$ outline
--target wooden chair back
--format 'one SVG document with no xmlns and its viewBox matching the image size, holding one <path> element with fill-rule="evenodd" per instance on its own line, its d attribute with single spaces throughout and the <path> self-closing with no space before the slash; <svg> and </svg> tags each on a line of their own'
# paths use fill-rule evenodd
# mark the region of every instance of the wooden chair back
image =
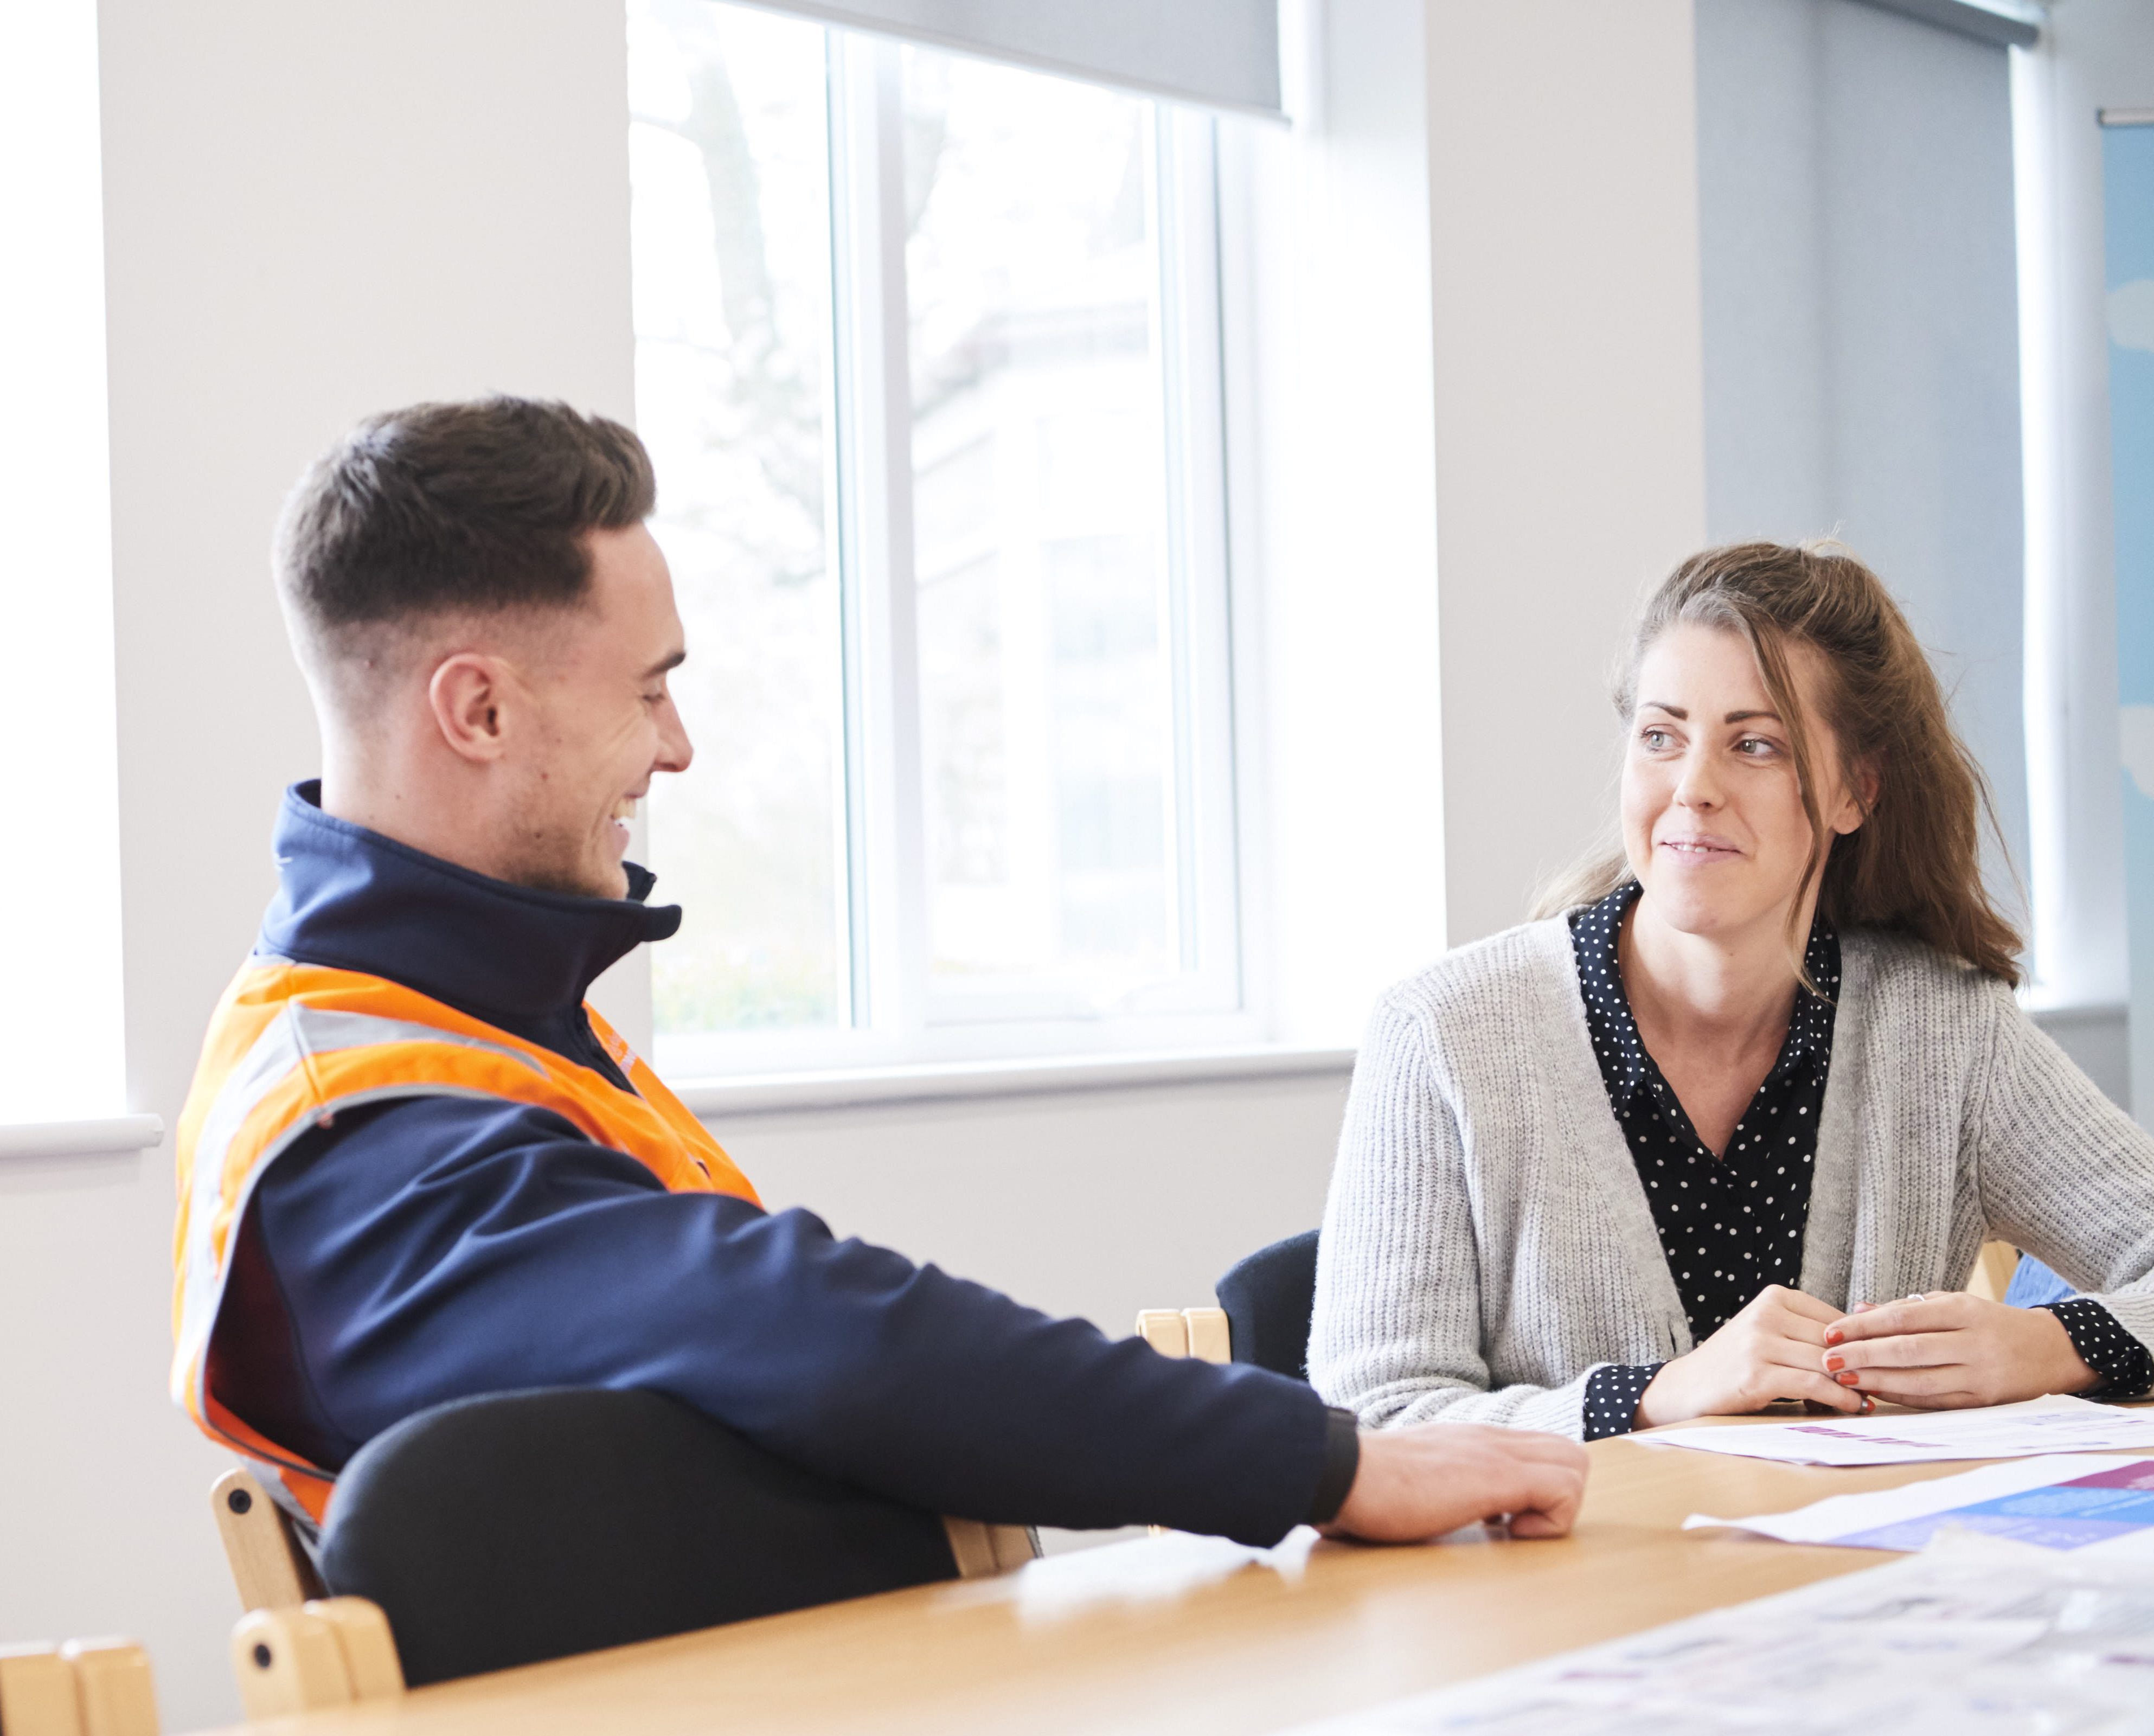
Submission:
<svg viewBox="0 0 2154 1736">
<path fill-rule="evenodd" d="M 1012 1570 L 1041 1555 L 1036 1533 L 1029 1527 L 987 1523 L 945 1516 L 942 1520 L 961 1580 L 988 1577 Z"/>
<path fill-rule="evenodd" d="M 2006 1243 L 1993 1241 L 1984 1244 L 1978 1253 L 1977 1264 L 1966 1287 L 1968 1292 L 1986 1300 L 2002 1302 L 2019 1262 L 2019 1251 Z"/>
<path fill-rule="evenodd" d="M 1218 1307 L 1200 1307 L 1180 1310 L 1145 1310 L 1137 1315 L 1135 1333 L 1161 1354 L 1177 1357 L 1192 1357 L 1218 1364 L 1233 1361 L 1230 1328 L 1228 1315 Z"/>
<path fill-rule="evenodd" d="M 310 1600 L 297 1606 L 257 1609 L 242 1616 L 231 1636 L 231 1661 L 248 1718 L 256 1720 L 395 1698 L 405 1693 L 404 1676 L 387 1618 L 379 1606 L 360 1597 Z"/>
<path fill-rule="evenodd" d="M 249 1470 L 237 1467 L 216 1480 L 211 1491 L 212 1514 L 243 1611 L 294 1608 L 327 1595 L 314 1563 L 300 1540 L 293 1522 Z"/>
<path fill-rule="evenodd" d="M 140 1646 L 119 1640 L 89 1640 L 59 1645 L 0 1647 L 0 1730 L 7 1736 L 158 1736 L 160 1727 L 150 1663 Z"/>
<path fill-rule="evenodd" d="M 292 1519 L 249 1469 L 237 1466 L 218 1478 L 212 1488 L 212 1514 L 244 1611 L 231 1640 L 232 1667 L 250 1719 L 332 1708 L 402 1693 L 406 1684 L 392 1631 L 382 1608 L 363 1597 L 330 1597 Z M 1039 1555 L 1036 1534 L 1029 1528 L 946 1517 L 942 1522 L 958 1575 L 967 1580 L 1008 1572 Z M 116 1725 L 92 1730 L 56 1725 L 50 1736 L 156 1736 L 154 1723 L 145 1730 Z M 8 1722 L 4 1680 L 0 1680 L 0 1736 L 47 1736 L 42 1726 Z M 39 1666 L 27 1666 L 25 1693 L 38 1692 Z"/>
<path fill-rule="evenodd" d="M 231 1662 L 250 1720 L 324 1709 L 402 1693 L 405 1683 L 391 1631 L 380 1607 L 362 1598 L 329 1598 L 293 1520 L 248 1468 L 234 1468 L 212 1485 L 212 1514 L 244 1611 L 231 1641 Z M 16 1734 L 0 1721 L 0 1736 Z"/>
</svg>

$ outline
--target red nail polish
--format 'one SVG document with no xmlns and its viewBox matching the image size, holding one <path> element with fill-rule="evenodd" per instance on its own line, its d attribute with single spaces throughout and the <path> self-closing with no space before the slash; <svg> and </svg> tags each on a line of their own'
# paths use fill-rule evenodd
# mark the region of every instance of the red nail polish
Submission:
<svg viewBox="0 0 2154 1736">
<path fill-rule="evenodd" d="M 1829 1345 L 1837 1345 L 1844 1340 L 1845 1334 L 1839 1329 L 1835 1327 L 1827 1329 L 1825 1334 L 1825 1341 Z"/>
<path fill-rule="evenodd" d="M 1851 1386 L 1855 1384 L 1861 1377 L 1855 1371 L 1846 1371 L 1838 1374 L 1835 1377 L 1840 1383 Z"/>
<path fill-rule="evenodd" d="M 1825 1356 L 1824 1365 L 1826 1370 L 1836 1371 L 1845 1366 L 1843 1356 L 1835 1355 Z"/>
</svg>

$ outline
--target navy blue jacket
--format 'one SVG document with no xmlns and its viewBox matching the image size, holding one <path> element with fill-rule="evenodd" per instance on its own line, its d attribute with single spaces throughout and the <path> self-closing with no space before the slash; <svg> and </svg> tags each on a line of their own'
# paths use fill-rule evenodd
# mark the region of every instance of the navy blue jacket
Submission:
<svg viewBox="0 0 2154 1736">
<path fill-rule="evenodd" d="M 343 1114 L 276 1160 L 252 1197 L 215 1342 L 209 1376 L 220 1399 L 272 1439 L 334 1469 L 370 1437 L 421 1408 L 462 1396 L 558 1385 L 652 1389 L 675 1396 L 785 1458 L 917 1507 L 984 1519 L 1088 1528 L 1152 1522 L 1267 1545 L 1340 1497 L 1354 1452 L 1309 1386 L 1263 1371 L 1169 1359 L 855 1239 L 840 1241 L 806 1210 L 768 1213 L 731 1197 L 666 1193 L 646 1168 L 536 1108 L 443 1096 L 400 1100 Z M 644 904 L 652 877 L 635 868 L 631 898 L 615 901 L 523 889 L 482 876 L 322 813 L 314 784 L 288 792 L 274 836 L 282 885 L 263 924 L 258 952 L 387 977 L 624 1082 L 592 1035 L 580 1005 L 591 979 L 638 943 L 672 935 L 681 912 Z"/>
</svg>

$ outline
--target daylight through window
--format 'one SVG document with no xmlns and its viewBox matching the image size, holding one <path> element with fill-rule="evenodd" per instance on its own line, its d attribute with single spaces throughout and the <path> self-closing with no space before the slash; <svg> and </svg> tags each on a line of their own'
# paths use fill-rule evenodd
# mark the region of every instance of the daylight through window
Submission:
<svg viewBox="0 0 2154 1736">
<path fill-rule="evenodd" d="M 653 789 L 650 855 L 687 921 L 653 961 L 661 1063 L 683 1077 L 769 1063 L 1188 1041 L 1187 1022 L 1239 1008 L 1210 121 L 1115 91 L 704 0 L 637 0 L 631 11 L 632 183 L 638 416 L 661 480 L 656 530 L 672 565 L 692 653 L 675 686 L 697 754 L 691 771 Z"/>
</svg>

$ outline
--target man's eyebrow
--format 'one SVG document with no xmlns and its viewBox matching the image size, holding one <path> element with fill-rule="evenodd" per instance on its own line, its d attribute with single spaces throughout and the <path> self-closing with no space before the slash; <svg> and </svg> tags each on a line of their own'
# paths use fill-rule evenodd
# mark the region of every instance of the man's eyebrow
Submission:
<svg viewBox="0 0 2154 1736">
<path fill-rule="evenodd" d="M 648 680 L 666 673 L 678 666 L 684 661 L 687 656 L 686 648 L 682 647 L 676 650 L 646 671 L 641 678 Z"/>
</svg>

